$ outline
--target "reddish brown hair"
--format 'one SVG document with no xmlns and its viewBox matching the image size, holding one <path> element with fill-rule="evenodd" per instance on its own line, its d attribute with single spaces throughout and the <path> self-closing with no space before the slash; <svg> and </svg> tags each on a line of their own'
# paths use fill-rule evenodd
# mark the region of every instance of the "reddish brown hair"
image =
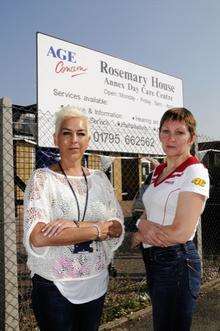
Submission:
<svg viewBox="0 0 220 331">
<path fill-rule="evenodd" d="M 175 121 L 179 121 L 184 122 L 190 132 L 191 138 L 196 134 L 196 121 L 194 117 L 190 111 L 185 108 L 174 108 L 167 110 L 163 115 L 160 122 L 159 131 L 160 132 L 162 127 L 164 123 L 165 122 L 169 120 Z"/>
</svg>

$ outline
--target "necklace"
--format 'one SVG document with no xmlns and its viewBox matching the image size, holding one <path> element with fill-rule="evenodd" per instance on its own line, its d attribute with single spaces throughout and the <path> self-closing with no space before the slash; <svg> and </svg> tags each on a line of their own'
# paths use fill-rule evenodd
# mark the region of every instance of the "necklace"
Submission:
<svg viewBox="0 0 220 331">
<path fill-rule="evenodd" d="M 76 202 L 78 215 L 78 222 L 83 221 L 84 221 L 85 216 L 87 208 L 88 202 L 89 193 L 88 190 L 88 183 L 86 175 L 84 171 L 83 167 L 81 167 L 85 181 L 86 185 L 86 199 L 84 209 L 83 215 L 81 221 L 80 218 L 80 213 L 79 202 L 75 192 L 65 172 L 62 167 L 60 162 L 58 162 L 58 164 L 60 168 L 61 171 L 65 177 L 72 192 Z"/>
</svg>

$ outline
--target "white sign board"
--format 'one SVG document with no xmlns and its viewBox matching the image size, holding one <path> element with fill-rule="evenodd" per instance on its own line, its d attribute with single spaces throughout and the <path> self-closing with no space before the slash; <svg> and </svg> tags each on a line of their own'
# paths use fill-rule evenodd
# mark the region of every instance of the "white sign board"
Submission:
<svg viewBox="0 0 220 331">
<path fill-rule="evenodd" d="M 38 32 L 37 37 L 37 75 L 38 107 L 38 145 L 44 147 L 53 147 L 54 113 L 63 105 L 73 105 L 82 110 L 90 119 L 92 126 L 92 137 L 89 150 L 155 154 L 161 152 L 157 138 L 158 124 L 163 113 L 169 108 L 183 105 L 182 86 L 182 80 L 142 66 L 138 65 L 80 46 Z"/>
</svg>

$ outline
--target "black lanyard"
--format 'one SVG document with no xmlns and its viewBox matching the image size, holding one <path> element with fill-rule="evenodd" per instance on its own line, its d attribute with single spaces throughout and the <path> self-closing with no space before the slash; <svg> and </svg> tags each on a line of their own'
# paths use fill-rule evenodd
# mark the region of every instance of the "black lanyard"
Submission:
<svg viewBox="0 0 220 331">
<path fill-rule="evenodd" d="M 88 187 L 88 183 L 86 175 L 82 166 L 82 170 L 83 174 L 86 184 L 86 198 L 84 210 L 82 219 L 80 221 L 80 211 L 78 199 L 74 190 L 67 176 L 62 167 L 60 162 L 58 162 L 59 166 L 61 170 L 61 171 L 65 177 L 73 194 L 77 205 L 78 217 L 78 222 L 83 221 L 86 213 L 88 202 L 88 194 L 89 196 Z"/>
</svg>

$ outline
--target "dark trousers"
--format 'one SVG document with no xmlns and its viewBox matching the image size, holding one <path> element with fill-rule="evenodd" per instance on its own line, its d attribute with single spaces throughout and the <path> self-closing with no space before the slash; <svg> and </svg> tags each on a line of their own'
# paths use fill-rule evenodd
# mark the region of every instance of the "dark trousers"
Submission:
<svg viewBox="0 0 220 331">
<path fill-rule="evenodd" d="M 99 326 L 104 303 L 105 295 L 95 300 L 82 304 L 73 304 L 66 299 L 59 291 L 52 281 L 47 280 L 35 274 L 32 279 L 33 283 L 32 298 L 33 309 L 39 327 L 41 331 L 97 331 Z"/>
<path fill-rule="evenodd" d="M 193 242 L 191 240 L 185 244 L 179 244 L 171 247 L 165 248 L 154 247 L 142 249 L 142 252 L 145 265 L 150 298 L 152 302 L 153 316 L 154 331 L 189 331 L 191 326 L 193 312 L 196 305 L 196 300 L 199 293 L 201 278 L 201 266 L 199 257 Z"/>
</svg>

